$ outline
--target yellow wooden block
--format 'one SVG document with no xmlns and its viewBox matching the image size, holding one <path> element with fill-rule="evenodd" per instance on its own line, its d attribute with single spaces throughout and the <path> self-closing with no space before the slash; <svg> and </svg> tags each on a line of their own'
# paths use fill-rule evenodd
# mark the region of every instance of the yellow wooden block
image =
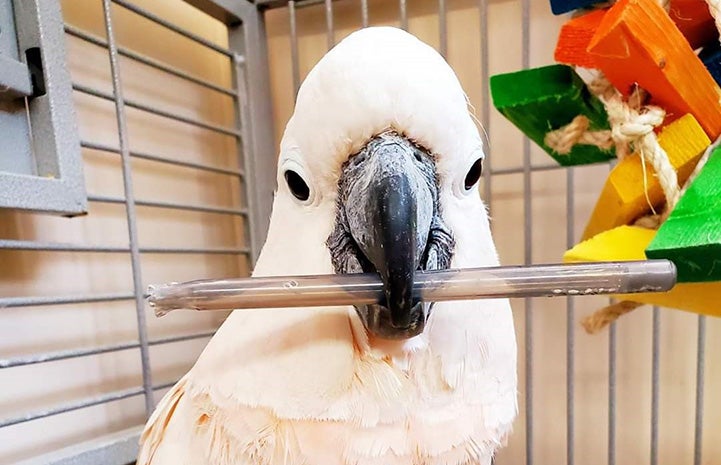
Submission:
<svg viewBox="0 0 721 465">
<path fill-rule="evenodd" d="M 651 165 L 646 163 L 644 186 L 644 171 L 640 156 L 634 154 L 627 157 L 616 165 L 607 179 L 582 237 L 585 240 L 614 227 L 628 224 L 651 211 L 649 201 L 658 211 L 664 202 L 663 192 Z M 668 155 L 669 160 L 678 173 L 679 183 L 683 183 L 689 176 L 703 152 L 711 142 L 699 124 L 692 115 L 687 114 L 662 129 L 658 137 L 659 143 Z M 643 192 L 647 187 L 648 197 Z"/>
<path fill-rule="evenodd" d="M 644 251 L 655 235 L 657 231 L 634 226 L 621 226 L 616 228 L 603 232 L 586 241 L 580 243 L 565 253 L 563 258 L 564 262 L 619 261 L 646 260 Z M 721 316 L 721 306 L 718 302 L 721 298 L 721 282 L 709 282 L 705 283 L 689 283 L 677 284 L 671 291 L 663 293 L 645 293 L 620 295 L 614 296 L 619 299 L 672 308 L 715 316 Z"/>
</svg>

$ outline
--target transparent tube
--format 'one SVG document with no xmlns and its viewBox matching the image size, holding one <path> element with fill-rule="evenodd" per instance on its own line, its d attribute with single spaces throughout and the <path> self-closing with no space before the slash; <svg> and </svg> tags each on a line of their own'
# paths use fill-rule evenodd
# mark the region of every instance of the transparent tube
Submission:
<svg viewBox="0 0 721 465">
<path fill-rule="evenodd" d="M 626 294 L 644 292 L 662 292 L 670 290 L 676 284 L 676 269 L 672 262 L 665 260 L 650 260 L 552 265 L 514 266 L 449 270 L 415 273 L 414 295 L 424 301 L 440 301 L 494 298 L 546 297 L 578 295 Z M 285 277 L 264 277 L 195 281 L 148 286 L 148 301 L 158 317 L 176 309 L 217 310 L 304 307 L 378 303 L 383 297 L 382 283 L 378 274 L 352 274 Z"/>
</svg>

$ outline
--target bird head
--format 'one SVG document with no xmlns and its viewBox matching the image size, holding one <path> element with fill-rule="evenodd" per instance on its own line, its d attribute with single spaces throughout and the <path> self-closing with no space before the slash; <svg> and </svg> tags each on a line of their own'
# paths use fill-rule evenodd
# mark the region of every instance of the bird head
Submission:
<svg viewBox="0 0 721 465">
<path fill-rule="evenodd" d="M 453 70 L 434 49 L 402 30 L 389 27 L 376 27 L 360 30 L 343 39 L 316 64 L 299 89 L 295 109 L 282 138 L 277 177 L 278 184 L 268 237 L 256 269 L 256 274 L 378 273 L 383 281 L 384 297 L 377 305 L 357 305 L 354 310 L 372 336 L 384 339 L 406 339 L 422 334 L 432 313 L 432 304 L 419 301 L 412 293 L 415 274 L 419 271 L 497 264 L 496 252 L 490 235 L 486 210 L 476 190 L 487 144 L 469 111 L 467 99 Z"/>
</svg>

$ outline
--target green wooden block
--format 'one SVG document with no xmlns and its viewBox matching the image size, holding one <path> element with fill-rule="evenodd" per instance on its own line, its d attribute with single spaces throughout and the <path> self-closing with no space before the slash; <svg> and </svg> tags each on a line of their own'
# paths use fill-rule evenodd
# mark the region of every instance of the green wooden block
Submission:
<svg viewBox="0 0 721 465">
<path fill-rule="evenodd" d="M 544 138 L 549 131 L 561 128 L 572 121 L 577 115 L 585 115 L 589 120 L 589 131 L 609 130 L 607 115 L 601 101 L 590 93 L 583 82 L 571 67 L 564 65 L 552 65 L 517 72 L 492 76 L 490 80 L 491 93 L 494 105 L 500 112 L 561 165 L 568 166 L 604 162 L 615 157 L 615 151 L 613 147 L 604 150 L 592 145 L 576 144 L 568 154 L 560 154 L 544 144 Z"/>
<path fill-rule="evenodd" d="M 669 217 L 662 225 L 646 250 L 646 256 L 651 259 L 664 258 L 673 261 L 678 271 L 678 282 L 698 282 L 721 281 L 721 147 L 713 152 L 699 174 L 679 201 Z"/>
</svg>

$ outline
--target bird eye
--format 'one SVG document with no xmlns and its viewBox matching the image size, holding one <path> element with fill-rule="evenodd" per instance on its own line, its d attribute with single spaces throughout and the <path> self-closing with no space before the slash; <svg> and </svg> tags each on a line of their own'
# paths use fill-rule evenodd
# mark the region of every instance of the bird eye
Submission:
<svg viewBox="0 0 721 465">
<path fill-rule="evenodd" d="M 284 174 L 287 184 L 292 194 L 298 199 L 302 201 L 308 200 L 310 193 L 310 189 L 308 185 L 298 173 L 294 171 L 290 170 L 286 170 Z"/>
<path fill-rule="evenodd" d="M 467 191 L 471 189 L 478 181 L 482 173 L 482 165 L 483 159 L 479 157 L 473 164 L 469 170 L 465 178 L 464 186 Z"/>
</svg>

